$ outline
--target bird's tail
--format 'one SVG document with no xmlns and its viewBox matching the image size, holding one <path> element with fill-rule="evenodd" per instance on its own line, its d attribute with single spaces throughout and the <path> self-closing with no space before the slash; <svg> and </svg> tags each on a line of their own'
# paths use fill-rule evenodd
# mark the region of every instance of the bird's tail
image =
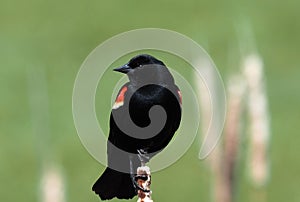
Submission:
<svg viewBox="0 0 300 202">
<path fill-rule="evenodd" d="M 116 197 L 120 199 L 129 199 L 133 198 L 136 194 L 136 192 L 133 185 L 130 174 L 119 172 L 109 168 L 107 168 L 104 172 L 100 177 L 95 183 L 92 188 L 93 191 L 97 194 L 98 194 L 102 201 L 103 200 L 108 200 L 113 198 Z"/>
</svg>

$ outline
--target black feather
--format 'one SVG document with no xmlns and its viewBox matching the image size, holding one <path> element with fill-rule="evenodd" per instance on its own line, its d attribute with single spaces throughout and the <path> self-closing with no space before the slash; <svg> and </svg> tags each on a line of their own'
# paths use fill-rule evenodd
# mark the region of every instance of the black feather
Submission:
<svg viewBox="0 0 300 202">
<path fill-rule="evenodd" d="M 122 88 L 126 87 L 126 91 L 123 106 L 112 110 L 110 121 L 110 131 L 108 141 L 107 151 L 108 159 L 108 167 L 94 185 L 93 190 L 99 195 L 102 200 L 111 199 L 115 197 L 122 199 L 128 199 L 133 198 L 136 194 L 131 178 L 130 171 L 130 161 L 131 161 L 134 172 L 141 162 L 137 156 L 138 150 L 142 150 L 149 159 L 166 147 L 172 138 L 179 126 L 181 118 L 181 109 L 179 89 L 175 84 L 173 77 L 169 71 L 165 66 L 163 62 L 149 55 L 139 55 L 130 60 L 126 67 L 126 71 L 129 78 L 130 82 L 126 83 Z M 166 123 L 160 132 L 153 137 L 144 139 L 142 133 L 137 137 L 133 137 L 123 132 L 119 126 L 129 126 L 132 120 L 136 126 L 143 128 L 147 127 L 151 122 L 149 115 L 149 110 L 156 105 L 162 106 L 167 115 Z M 116 117 L 119 117 L 118 124 L 116 122 Z"/>
</svg>

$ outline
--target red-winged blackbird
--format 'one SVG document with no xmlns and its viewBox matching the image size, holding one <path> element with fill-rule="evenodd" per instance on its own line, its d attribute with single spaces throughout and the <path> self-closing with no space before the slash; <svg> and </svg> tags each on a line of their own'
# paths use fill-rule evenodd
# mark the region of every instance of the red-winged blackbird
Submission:
<svg viewBox="0 0 300 202">
<path fill-rule="evenodd" d="M 120 90 L 112 110 L 110 118 L 110 131 L 107 144 L 108 166 L 104 172 L 92 187 L 92 190 L 99 195 L 102 200 L 107 200 L 116 197 L 120 199 L 128 199 L 133 198 L 136 194 L 137 188 L 132 177 L 136 171 L 137 167 L 141 165 L 141 162 L 146 163 L 156 154 L 166 147 L 172 138 L 180 123 L 181 117 L 181 94 L 179 88 L 175 85 L 173 77 L 163 62 L 149 55 L 143 54 L 133 58 L 126 64 L 113 70 L 127 74 L 129 82 L 122 86 Z M 154 108 L 160 106 L 163 108 Z"/>
</svg>

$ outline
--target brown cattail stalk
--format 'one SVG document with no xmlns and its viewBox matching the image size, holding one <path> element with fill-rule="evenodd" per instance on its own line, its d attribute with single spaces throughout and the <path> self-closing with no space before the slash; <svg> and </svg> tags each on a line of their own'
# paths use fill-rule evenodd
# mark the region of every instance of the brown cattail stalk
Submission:
<svg viewBox="0 0 300 202">
<path fill-rule="evenodd" d="M 37 68 L 29 69 L 28 74 L 28 93 L 30 109 L 33 132 L 36 136 L 37 142 L 37 147 L 41 170 L 42 175 L 40 185 L 38 192 L 39 193 L 40 201 L 45 202 L 64 202 L 65 200 L 64 183 L 63 178 L 59 170 L 55 165 L 52 158 L 50 135 L 51 133 L 49 123 L 49 119 L 48 92 L 46 74 L 45 69 L 41 67 Z"/>
<path fill-rule="evenodd" d="M 245 92 L 245 85 L 243 79 L 240 74 L 235 76 L 231 77 L 229 81 L 228 88 L 228 108 L 227 116 L 224 133 L 224 143 L 222 163 L 223 173 L 222 178 L 223 176 L 223 195 L 219 201 L 225 202 L 229 202 L 233 201 L 234 195 L 235 177 L 235 173 L 238 155 L 238 151 L 239 145 L 241 115 L 243 108 L 243 96 Z"/>
<path fill-rule="evenodd" d="M 143 192 L 142 190 L 138 190 L 138 201 L 136 202 L 153 202 L 153 200 L 151 198 L 151 193 L 150 189 L 151 181 L 151 175 L 150 168 L 147 166 L 140 166 L 142 167 L 138 167 L 137 172 L 137 184 L 142 188 L 145 190 L 147 190 L 150 192 Z M 141 176 L 143 177 L 143 179 L 141 178 L 138 177 Z M 146 180 L 143 180 L 145 179 L 146 177 Z"/>
<path fill-rule="evenodd" d="M 267 100 L 264 80 L 263 69 L 263 64 L 261 59 L 256 53 L 245 58 L 244 65 L 244 74 L 247 82 L 249 94 L 248 97 L 248 109 L 250 121 L 250 142 L 249 167 L 249 172 L 250 178 L 254 185 L 259 187 L 265 185 L 267 181 L 269 175 L 268 150 L 268 146 L 270 137 L 269 122 L 269 117 Z"/>
<path fill-rule="evenodd" d="M 63 202 L 65 201 L 64 192 L 64 187 L 63 178 L 60 171 L 57 168 L 51 167 L 50 168 L 48 164 L 47 168 L 44 169 L 44 172 L 42 177 L 41 190 L 42 191 L 41 194 L 42 199 L 40 200 L 43 202 Z"/>
</svg>

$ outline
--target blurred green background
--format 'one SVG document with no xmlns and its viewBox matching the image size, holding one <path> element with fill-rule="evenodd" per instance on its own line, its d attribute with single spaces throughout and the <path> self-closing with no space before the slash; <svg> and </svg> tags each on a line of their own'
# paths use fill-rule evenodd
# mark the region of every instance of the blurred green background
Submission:
<svg viewBox="0 0 300 202">
<path fill-rule="evenodd" d="M 92 158 L 81 144 L 74 127 L 72 115 L 72 93 L 74 81 L 81 64 L 90 52 L 103 41 L 119 33 L 133 29 L 152 27 L 170 29 L 186 35 L 200 44 L 207 50 L 219 69 L 224 81 L 231 74 L 239 70 L 243 51 L 254 45 L 264 62 L 267 88 L 271 117 L 271 126 L 272 136 L 270 145 L 271 159 L 271 178 L 266 189 L 267 201 L 278 202 L 286 201 L 295 202 L 300 201 L 299 187 L 300 183 L 300 169 L 299 152 L 300 111 L 298 106 L 300 102 L 299 85 L 300 71 L 299 67 L 300 25 L 300 2 L 295 0 L 279 1 L 198 1 L 194 0 L 184 1 L 147 1 L 125 0 L 103 1 L 99 0 L 83 1 L 44 1 L 30 0 L 24 1 L 0 0 L 0 90 L 1 94 L 0 105 L 0 201 L 41 201 L 41 179 L 44 167 L 53 162 L 58 166 L 62 173 L 65 186 L 65 201 L 79 202 L 100 200 L 91 190 L 92 185 L 103 169 L 102 165 Z M 210 201 L 212 190 L 210 171 L 204 161 L 197 160 L 199 145 L 196 141 L 184 157 L 167 169 L 153 174 L 153 193 L 154 201 Z M 252 201 L 250 194 L 255 190 L 247 180 L 245 171 L 242 167 L 238 173 L 238 187 L 235 201 Z M 103 96 L 101 101 L 97 99 L 98 105 L 109 106 L 111 101 Z M 249 40 L 246 34 L 249 27 L 255 40 Z M 118 74 L 113 79 L 119 79 Z M 110 108 L 106 108 L 107 115 Z"/>
</svg>

